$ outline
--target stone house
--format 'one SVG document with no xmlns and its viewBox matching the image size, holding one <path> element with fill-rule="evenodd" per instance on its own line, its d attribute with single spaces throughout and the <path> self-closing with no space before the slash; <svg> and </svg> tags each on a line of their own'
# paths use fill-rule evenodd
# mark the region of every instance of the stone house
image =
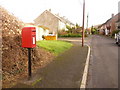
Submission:
<svg viewBox="0 0 120 90">
<path fill-rule="evenodd" d="M 120 18 L 117 22 L 116 20 L 116 29 L 119 30 L 120 30 Z"/>
<path fill-rule="evenodd" d="M 72 27 L 76 26 L 68 20 L 63 17 L 61 17 L 58 15 L 52 13 L 51 10 L 45 10 L 43 13 L 34 20 L 35 24 L 36 25 L 45 26 L 49 28 L 49 32 L 52 33 L 58 33 L 58 31 L 63 30 L 67 30 L 66 25 L 70 25 L 68 26 Z"/>
<path fill-rule="evenodd" d="M 100 34 L 104 34 L 106 29 L 107 31 L 108 29 L 109 34 L 111 35 L 113 31 L 117 30 L 118 28 L 117 24 L 118 26 L 118 23 L 117 23 L 120 18 L 120 13 L 119 13 L 115 15 L 113 14 L 112 13 L 112 17 L 109 19 L 99 27 L 100 31 Z"/>
<path fill-rule="evenodd" d="M 25 23 L 24 27 L 36 27 L 36 41 L 38 41 L 43 40 L 42 36 L 44 35 L 45 36 L 49 34 L 49 28 L 48 28 L 44 26 L 37 26 L 33 23 Z"/>
</svg>

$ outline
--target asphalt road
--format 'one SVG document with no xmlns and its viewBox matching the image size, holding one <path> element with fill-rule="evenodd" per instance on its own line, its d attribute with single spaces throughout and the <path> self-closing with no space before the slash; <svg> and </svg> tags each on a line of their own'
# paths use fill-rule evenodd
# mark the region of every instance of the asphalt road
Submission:
<svg viewBox="0 0 120 90">
<path fill-rule="evenodd" d="M 92 36 L 90 41 L 91 43 L 91 55 L 90 60 L 89 73 L 88 77 L 87 88 L 118 88 L 118 47 L 115 43 L 114 39 L 109 38 L 104 36 L 100 36 L 94 35 L 96 36 Z"/>
</svg>

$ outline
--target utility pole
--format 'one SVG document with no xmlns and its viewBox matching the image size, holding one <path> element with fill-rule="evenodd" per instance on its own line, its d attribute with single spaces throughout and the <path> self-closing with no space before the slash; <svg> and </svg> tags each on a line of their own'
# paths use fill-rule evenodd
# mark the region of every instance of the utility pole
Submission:
<svg viewBox="0 0 120 90">
<path fill-rule="evenodd" d="M 84 45 L 84 27 L 85 15 L 85 0 L 83 0 L 83 19 L 82 32 L 82 48 Z"/>
<path fill-rule="evenodd" d="M 87 33 L 88 35 L 88 19 L 89 17 L 87 13 L 87 28 L 86 26 Z"/>
<path fill-rule="evenodd" d="M 87 30 L 88 28 L 88 20 L 89 16 L 87 14 Z"/>
</svg>

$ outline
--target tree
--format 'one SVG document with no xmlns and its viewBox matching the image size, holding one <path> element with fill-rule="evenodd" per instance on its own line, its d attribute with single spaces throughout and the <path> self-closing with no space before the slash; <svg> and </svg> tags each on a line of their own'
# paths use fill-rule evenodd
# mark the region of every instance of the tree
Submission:
<svg viewBox="0 0 120 90">
<path fill-rule="evenodd" d="M 97 29 L 92 26 L 91 29 L 91 33 L 93 34 L 97 34 Z"/>
<path fill-rule="evenodd" d="M 81 28 L 77 23 L 76 24 L 76 28 Z"/>
<path fill-rule="evenodd" d="M 68 30 L 68 32 L 72 33 L 72 28 L 68 25 L 66 25 L 66 27 Z"/>
</svg>

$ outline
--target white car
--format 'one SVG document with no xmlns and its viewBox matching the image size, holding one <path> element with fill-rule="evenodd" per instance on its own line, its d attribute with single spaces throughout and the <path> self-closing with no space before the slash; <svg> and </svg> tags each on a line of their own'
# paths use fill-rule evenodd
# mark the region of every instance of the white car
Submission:
<svg viewBox="0 0 120 90">
<path fill-rule="evenodd" d="M 116 35 L 115 33 L 115 36 L 116 44 L 120 45 L 120 33 L 119 31 Z"/>
</svg>

